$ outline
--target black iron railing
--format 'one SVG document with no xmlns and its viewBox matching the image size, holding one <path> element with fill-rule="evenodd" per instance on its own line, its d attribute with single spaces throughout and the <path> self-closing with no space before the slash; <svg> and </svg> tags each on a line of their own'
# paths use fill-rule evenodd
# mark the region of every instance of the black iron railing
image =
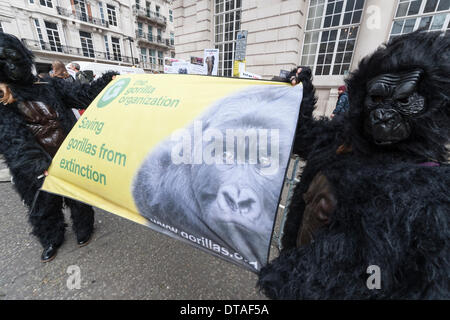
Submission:
<svg viewBox="0 0 450 320">
<path fill-rule="evenodd" d="M 137 32 L 136 30 L 136 37 L 138 41 L 142 41 L 161 46 L 165 48 L 172 49 L 174 48 L 174 45 L 169 38 L 163 38 L 159 36 L 155 36 L 138 30 Z"/>
<path fill-rule="evenodd" d="M 104 52 L 79 48 L 63 45 L 59 43 L 53 42 L 49 43 L 47 42 L 39 41 L 28 39 L 21 39 L 29 49 L 33 51 L 45 52 L 57 54 L 64 54 L 82 57 L 87 58 L 94 60 L 104 60 L 121 62 L 129 64 L 133 64 L 133 58 L 119 54 L 115 54 L 111 52 Z M 134 64 L 138 63 L 136 58 Z"/>
<path fill-rule="evenodd" d="M 134 14 L 138 17 L 146 18 L 146 19 L 166 27 L 167 22 L 167 18 L 159 13 L 158 12 L 154 12 L 145 8 L 140 7 L 136 7 L 134 4 L 133 9 Z"/>
<path fill-rule="evenodd" d="M 81 21 L 93 24 L 98 26 L 102 26 L 108 28 L 109 26 L 109 22 L 104 19 L 94 17 L 87 15 L 87 14 L 80 11 L 75 11 L 75 12 L 62 7 L 57 6 L 56 8 L 59 15 L 62 15 L 68 17 L 74 18 Z"/>
<path fill-rule="evenodd" d="M 142 61 L 140 61 L 138 65 L 140 68 L 152 70 L 152 71 L 163 72 L 164 70 L 164 66 L 159 64 L 146 62 Z"/>
</svg>

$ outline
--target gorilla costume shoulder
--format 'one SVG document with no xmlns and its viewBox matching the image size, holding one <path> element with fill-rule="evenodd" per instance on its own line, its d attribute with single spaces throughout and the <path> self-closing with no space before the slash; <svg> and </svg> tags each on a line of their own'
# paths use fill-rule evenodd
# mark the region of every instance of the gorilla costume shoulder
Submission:
<svg viewBox="0 0 450 320">
<path fill-rule="evenodd" d="M 279 256 L 260 271 L 258 285 L 267 296 L 274 299 L 449 299 L 449 251 L 450 173 L 448 146 L 450 142 L 450 33 L 417 31 L 392 40 L 361 61 L 358 67 L 346 80 L 350 103 L 350 112 L 332 119 L 313 119 L 315 99 L 310 70 L 303 70 L 300 74 L 292 73 L 297 82 L 304 82 L 304 97 L 293 151 L 307 162 L 294 193 L 284 229 L 283 248 Z"/>
</svg>

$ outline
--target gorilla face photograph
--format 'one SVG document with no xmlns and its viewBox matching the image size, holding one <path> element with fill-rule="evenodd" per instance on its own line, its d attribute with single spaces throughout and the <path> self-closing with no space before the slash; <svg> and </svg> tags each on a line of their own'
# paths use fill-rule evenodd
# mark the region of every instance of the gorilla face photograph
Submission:
<svg viewBox="0 0 450 320">
<path fill-rule="evenodd" d="M 180 129 L 151 150 L 134 177 L 132 192 L 135 202 L 140 214 L 152 222 L 168 228 L 179 235 L 183 232 L 193 236 L 199 244 L 210 249 L 207 240 L 226 249 L 219 253 L 226 256 L 236 254 L 243 259 L 240 263 L 250 263 L 258 269 L 266 263 L 274 221 L 295 130 L 302 94 L 302 87 L 274 86 L 259 85 L 250 87 L 226 97 L 213 104 L 185 128 Z"/>
</svg>

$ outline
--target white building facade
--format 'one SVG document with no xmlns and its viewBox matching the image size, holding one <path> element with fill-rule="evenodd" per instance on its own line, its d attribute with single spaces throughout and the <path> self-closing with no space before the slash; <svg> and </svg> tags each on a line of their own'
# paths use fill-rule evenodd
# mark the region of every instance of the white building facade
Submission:
<svg viewBox="0 0 450 320">
<path fill-rule="evenodd" d="M 145 11 L 141 15 L 140 1 L 130 0 L 103 0 L 99 1 L 89 0 L 0 0 L 0 32 L 5 32 L 13 34 L 23 41 L 35 54 L 38 71 L 47 72 L 53 60 L 60 60 L 66 63 L 76 60 L 141 67 L 148 72 L 163 72 L 163 66 L 157 58 L 159 56 L 174 56 L 174 46 L 167 40 L 173 32 L 172 24 L 168 17 L 170 10 L 168 1 L 159 0 L 147 1 L 144 5 Z M 148 31 L 151 25 L 155 27 L 152 35 L 147 34 L 147 38 L 153 40 L 145 42 L 140 41 L 139 27 L 145 24 Z M 141 18 L 149 14 L 148 19 Z"/>
<path fill-rule="evenodd" d="M 219 64 L 219 75 L 231 77 L 234 59 L 237 31 L 247 30 L 246 69 L 267 79 L 278 76 L 281 70 L 290 70 L 299 64 L 312 67 L 318 100 L 317 115 L 329 115 L 334 109 L 338 95 L 337 88 L 344 84 L 345 77 L 356 67 L 361 58 L 372 52 L 380 45 L 393 37 L 422 28 L 430 31 L 449 29 L 450 17 L 450 0 L 174 0 L 173 5 L 175 20 L 175 42 L 177 58 L 189 60 L 190 56 L 202 56 L 204 48 L 216 48 L 220 49 Z"/>
</svg>

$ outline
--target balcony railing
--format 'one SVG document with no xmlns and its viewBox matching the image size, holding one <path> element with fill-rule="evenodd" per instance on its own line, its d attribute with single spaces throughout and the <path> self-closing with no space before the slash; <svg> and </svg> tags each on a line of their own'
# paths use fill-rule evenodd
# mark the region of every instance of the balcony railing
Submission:
<svg viewBox="0 0 450 320">
<path fill-rule="evenodd" d="M 68 17 L 74 18 L 78 20 L 96 25 L 108 28 L 109 27 L 109 23 L 105 19 L 95 18 L 79 11 L 74 12 L 65 8 L 57 6 L 56 8 L 59 15 L 62 15 Z"/>
<path fill-rule="evenodd" d="M 136 37 L 138 41 L 144 42 L 157 45 L 167 49 L 172 49 L 174 48 L 174 44 L 167 38 L 163 38 L 159 36 L 155 36 L 147 33 L 142 32 L 138 31 L 136 31 Z"/>
<path fill-rule="evenodd" d="M 142 61 L 140 61 L 138 66 L 141 68 L 148 70 L 156 71 L 159 72 L 163 72 L 164 70 L 164 66 L 159 64 L 146 62 Z"/>
<path fill-rule="evenodd" d="M 133 11 L 134 13 L 137 17 L 144 18 L 152 22 L 156 23 L 160 25 L 165 26 L 167 25 L 167 18 L 159 13 L 151 11 L 145 8 L 140 8 L 142 7 L 137 8 L 136 5 L 133 5 Z"/>
<path fill-rule="evenodd" d="M 52 54 L 64 54 L 76 56 L 95 61 L 98 60 L 103 60 L 119 62 L 129 64 L 133 64 L 132 58 L 130 57 L 119 54 L 114 55 L 111 51 L 110 53 L 105 52 L 90 50 L 83 50 L 82 48 L 78 48 L 59 44 L 55 43 L 50 43 L 27 39 L 21 39 L 25 44 L 31 51 L 46 52 Z M 136 57 L 134 62 L 136 63 Z"/>
</svg>

